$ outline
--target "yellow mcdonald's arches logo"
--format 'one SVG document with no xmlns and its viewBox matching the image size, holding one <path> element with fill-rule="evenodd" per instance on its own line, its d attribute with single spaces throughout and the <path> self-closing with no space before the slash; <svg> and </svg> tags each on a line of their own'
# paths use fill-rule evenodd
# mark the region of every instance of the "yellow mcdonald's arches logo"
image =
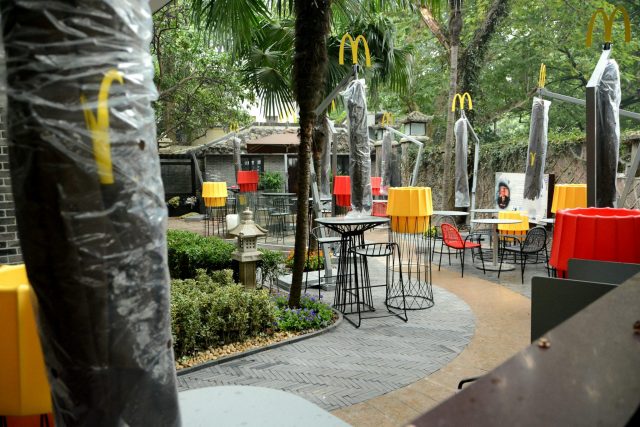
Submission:
<svg viewBox="0 0 640 427">
<path fill-rule="evenodd" d="M 593 28 L 597 17 L 601 15 L 604 26 L 604 42 L 609 44 L 612 40 L 612 29 L 614 20 L 618 12 L 622 13 L 625 29 L 625 42 L 630 42 L 631 38 L 631 32 L 630 19 L 628 13 L 625 8 L 621 6 L 617 6 L 610 15 L 607 15 L 603 8 L 598 8 L 592 15 L 588 24 L 586 40 L 586 47 L 591 47 L 592 43 Z"/>
<path fill-rule="evenodd" d="M 393 117 L 392 113 L 386 112 L 382 116 L 380 124 L 382 126 L 390 126 L 392 123 L 393 125 Z"/>
<path fill-rule="evenodd" d="M 344 49 L 347 39 L 349 39 L 351 48 L 352 60 L 354 65 L 358 63 L 358 50 L 359 42 L 362 41 L 365 50 L 365 54 L 366 66 L 370 68 L 371 64 L 370 53 L 368 43 L 363 35 L 358 35 L 354 41 L 353 37 L 347 32 L 342 38 L 340 45 L 339 54 L 339 64 L 344 64 Z"/>
<path fill-rule="evenodd" d="M 238 123 L 237 122 L 233 122 L 229 124 L 229 128 L 230 132 L 237 132 L 239 129 Z"/>
<path fill-rule="evenodd" d="M 534 152 L 532 153 L 530 153 L 530 166 L 534 166 L 535 162 L 536 153 Z"/>
<path fill-rule="evenodd" d="M 538 87 L 540 88 L 544 88 L 546 80 L 546 66 L 543 62 L 540 67 L 539 76 Z"/>
<path fill-rule="evenodd" d="M 93 144 L 93 151 L 95 160 L 98 170 L 99 179 L 101 184 L 113 184 L 114 182 L 110 147 L 109 126 L 109 111 L 108 106 L 109 90 L 114 80 L 123 85 L 123 74 L 115 69 L 109 69 L 105 75 L 101 83 L 98 95 L 97 114 L 97 118 L 90 108 L 86 107 L 86 97 L 81 94 L 80 101 L 83 109 L 86 126 L 90 130 Z"/>
<path fill-rule="evenodd" d="M 472 100 L 470 95 L 467 91 L 463 95 L 457 94 L 454 97 L 452 104 L 451 110 L 455 112 L 456 106 L 456 101 L 460 102 L 459 103 L 459 109 L 462 110 L 465 108 L 465 101 L 464 103 L 465 97 L 468 101 L 468 106 L 469 110 L 472 110 L 473 108 Z"/>
</svg>

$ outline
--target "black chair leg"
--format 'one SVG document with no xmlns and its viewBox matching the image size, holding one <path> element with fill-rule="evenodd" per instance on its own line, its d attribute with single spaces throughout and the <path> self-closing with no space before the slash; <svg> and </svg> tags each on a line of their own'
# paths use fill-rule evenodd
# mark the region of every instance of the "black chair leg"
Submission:
<svg viewBox="0 0 640 427">
<path fill-rule="evenodd" d="M 461 263 L 462 277 L 464 277 L 464 272 L 465 254 L 465 249 L 462 249 L 461 252 Z"/>
<path fill-rule="evenodd" d="M 438 271 L 440 271 L 441 267 L 442 255 L 443 249 L 443 245 L 444 247 L 443 240 L 441 244 L 440 259 L 439 257 Z"/>
<path fill-rule="evenodd" d="M 503 251 L 500 255 L 500 261 L 498 273 L 498 278 L 500 277 L 502 264 L 503 263 L 504 253 L 504 249 Z"/>
<path fill-rule="evenodd" d="M 527 255 L 521 253 L 521 283 L 524 284 L 524 273 L 526 265 L 527 257 Z"/>
</svg>

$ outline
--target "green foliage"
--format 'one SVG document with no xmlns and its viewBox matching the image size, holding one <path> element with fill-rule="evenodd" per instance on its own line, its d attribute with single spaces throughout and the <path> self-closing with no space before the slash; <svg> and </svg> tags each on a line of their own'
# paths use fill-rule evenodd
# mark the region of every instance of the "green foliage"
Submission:
<svg viewBox="0 0 640 427">
<path fill-rule="evenodd" d="M 240 69 L 231 56 L 213 45 L 196 30 L 191 20 L 189 7 L 187 0 L 179 0 L 171 3 L 154 15 L 154 35 L 152 41 L 152 48 L 155 72 L 154 80 L 159 92 L 159 98 L 155 105 L 159 137 L 169 137 L 175 143 L 186 144 L 204 135 L 208 129 L 217 126 L 226 126 L 233 122 L 237 122 L 241 125 L 250 122 L 250 118 L 242 106 L 245 101 L 253 99 L 253 93 L 241 84 Z"/>
<path fill-rule="evenodd" d="M 284 269 L 282 266 L 285 260 L 285 258 L 282 252 L 275 250 L 270 250 L 262 248 L 258 249 L 261 254 L 261 259 L 258 263 L 258 267 L 261 272 L 261 284 L 263 285 L 273 283 L 282 274 L 284 274 Z"/>
<path fill-rule="evenodd" d="M 259 189 L 263 190 L 276 191 L 280 191 L 283 187 L 284 179 L 281 173 L 277 172 L 270 172 L 266 171 L 261 174 L 259 182 Z"/>
<path fill-rule="evenodd" d="M 288 308 L 288 299 L 283 296 L 277 296 L 275 300 L 276 308 L 276 316 L 279 329 L 285 331 L 301 331 L 326 327 L 332 323 L 333 317 L 333 312 L 329 306 L 313 296 L 305 295 L 301 297 L 299 308 L 294 309 Z"/>
<path fill-rule="evenodd" d="M 305 262 L 304 271 L 316 271 L 324 268 L 324 260 L 322 251 L 317 252 L 315 251 L 310 251 L 308 255 L 308 259 L 305 255 Z M 290 269 L 293 269 L 294 257 L 294 251 L 291 251 L 285 261 L 285 266 Z"/>
<path fill-rule="evenodd" d="M 171 280 L 171 322 L 174 351 L 177 358 L 192 354 L 197 351 L 242 340 L 248 337 L 268 332 L 273 328 L 276 320 L 274 304 L 267 292 L 259 290 L 246 290 L 240 285 L 233 283 L 231 271 L 226 270 L 208 274 L 199 268 L 196 273 L 195 279 Z"/>
<path fill-rule="evenodd" d="M 177 230 L 168 230 L 167 234 L 168 254 L 168 263 L 171 277 L 175 279 L 185 279 L 195 277 L 198 269 L 202 269 L 208 272 L 230 268 L 232 264 L 231 255 L 235 248 L 233 244 L 216 237 L 204 237 L 198 234 L 187 231 Z"/>
</svg>

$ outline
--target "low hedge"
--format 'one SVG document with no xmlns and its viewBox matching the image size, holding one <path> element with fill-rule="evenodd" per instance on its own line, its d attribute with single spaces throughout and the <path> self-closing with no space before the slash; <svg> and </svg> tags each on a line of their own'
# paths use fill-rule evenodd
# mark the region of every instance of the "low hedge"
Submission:
<svg viewBox="0 0 640 427">
<path fill-rule="evenodd" d="M 199 268 L 195 279 L 171 280 L 171 322 L 175 356 L 178 358 L 189 355 L 201 350 L 243 340 L 248 337 L 270 332 L 276 327 L 275 306 L 268 292 L 260 290 L 245 290 L 243 286 L 233 283 L 231 270 L 208 273 Z"/>
<path fill-rule="evenodd" d="M 205 237 L 192 232 L 180 230 L 168 230 L 167 234 L 168 254 L 168 263 L 171 277 L 174 279 L 183 279 L 194 278 L 198 269 L 202 269 L 208 272 L 233 268 L 233 263 L 231 257 L 232 252 L 235 250 L 235 245 L 213 236 Z"/>
<path fill-rule="evenodd" d="M 265 290 L 247 290 L 242 286 L 234 283 L 230 269 L 209 273 L 199 268 L 194 279 L 175 279 L 171 281 L 171 325 L 174 351 L 176 359 L 184 358 L 201 351 L 231 343 L 242 341 L 247 338 L 263 334 L 270 335 L 276 331 L 301 331 L 324 328 L 333 322 L 333 312 L 329 306 L 312 296 L 303 295 L 299 309 L 291 309 L 287 307 L 287 298 L 282 295 L 273 297 Z"/>
</svg>

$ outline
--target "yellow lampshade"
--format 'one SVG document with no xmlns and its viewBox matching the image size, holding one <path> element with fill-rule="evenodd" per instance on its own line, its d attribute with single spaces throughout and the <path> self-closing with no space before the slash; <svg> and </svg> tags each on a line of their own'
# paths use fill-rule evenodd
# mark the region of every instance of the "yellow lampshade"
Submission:
<svg viewBox="0 0 640 427">
<path fill-rule="evenodd" d="M 391 217 L 391 227 L 392 231 L 403 233 L 420 233 L 426 231 L 429 221 L 429 217 L 433 212 L 431 187 L 398 187 L 388 189 L 387 215 Z"/>
<path fill-rule="evenodd" d="M 421 217 L 430 216 L 433 211 L 431 187 L 397 187 L 388 189 L 388 194 L 387 215 L 392 216 Z"/>
<path fill-rule="evenodd" d="M 521 220 L 521 223 L 509 224 L 498 224 L 498 230 L 501 232 L 509 232 L 506 234 L 525 234 L 529 229 L 529 225 L 528 214 L 522 211 L 502 211 L 498 213 L 498 219 L 514 219 Z"/>
<path fill-rule="evenodd" d="M 554 188 L 554 194 L 552 204 L 551 212 L 555 213 L 559 210 L 573 208 L 587 208 L 587 189 L 586 184 L 556 184 Z"/>
<path fill-rule="evenodd" d="M 202 195 L 203 199 L 212 198 L 227 198 L 228 196 L 227 190 L 227 186 L 226 182 L 203 182 Z"/>
<path fill-rule="evenodd" d="M 49 413 L 52 409 L 49 384 L 45 374 L 45 369 L 40 340 L 36 328 L 31 291 L 24 265 L 0 266 L 0 415 L 11 416 L 23 416 Z"/>
<path fill-rule="evenodd" d="M 222 207 L 226 205 L 226 202 L 227 198 L 225 197 L 203 197 L 204 201 L 206 207 Z"/>
</svg>

